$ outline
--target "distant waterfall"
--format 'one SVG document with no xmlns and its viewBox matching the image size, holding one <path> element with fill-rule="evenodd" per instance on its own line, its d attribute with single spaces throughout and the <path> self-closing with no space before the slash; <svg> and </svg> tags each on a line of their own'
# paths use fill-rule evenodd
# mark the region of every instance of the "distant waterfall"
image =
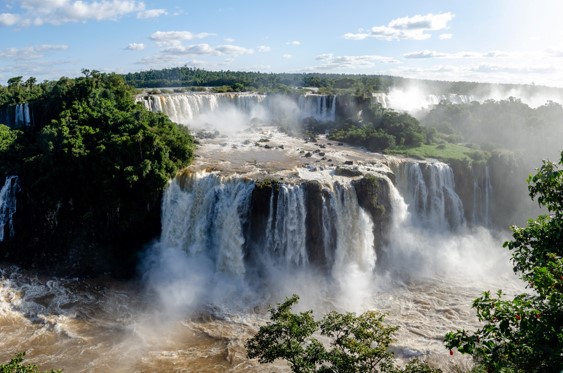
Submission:
<svg viewBox="0 0 563 373">
<path fill-rule="evenodd" d="M 234 109 L 247 116 L 249 121 L 253 118 L 276 121 L 276 119 L 292 118 L 296 120 L 300 120 L 311 117 L 320 122 L 334 121 L 336 114 L 336 96 L 313 94 L 302 95 L 295 99 L 289 96 L 274 95 L 270 96 L 256 93 L 197 93 L 192 93 L 148 95 L 138 96 L 136 100 L 142 103 L 149 111 L 165 113 L 174 123 L 189 124 L 202 115 L 216 113 L 223 110 Z"/>
<path fill-rule="evenodd" d="M 336 96 L 312 94 L 299 96 L 298 103 L 302 118 L 303 117 L 312 117 L 318 121 L 323 122 L 328 122 L 335 121 L 336 117 Z"/>
<path fill-rule="evenodd" d="M 489 228 L 492 225 L 491 218 L 492 213 L 491 208 L 493 196 L 493 188 L 490 177 L 489 167 L 485 166 L 480 175 L 473 175 L 473 186 L 472 211 L 471 222 L 474 226 L 481 225 Z"/>
<path fill-rule="evenodd" d="M 13 216 L 16 212 L 16 193 L 19 189 L 18 178 L 17 176 L 8 176 L 6 179 L 4 184 L 0 191 L 0 242 L 4 241 L 6 228 L 8 229 L 9 237 L 13 237 L 15 234 L 13 223 Z"/>
<path fill-rule="evenodd" d="M 29 105 L 26 103 L 22 103 L 24 104 L 17 104 L 15 108 L 15 125 L 16 127 L 25 126 L 30 126 L 32 123 L 32 119 L 30 113 Z"/>
<path fill-rule="evenodd" d="M 186 124 L 203 114 L 213 113 L 220 109 L 231 107 L 235 108 L 247 114 L 251 114 L 252 110 L 263 102 L 266 96 L 257 94 L 224 94 L 202 93 L 191 93 L 187 94 L 174 94 L 139 96 L 137 102 L 142 102 L 147 109 L 154 112 L 163 112 L 173 121 L 177 123 Z"/>
<path fill-rule="evenodd" d="M 399 166 L 396 176 L 399 189 L 409 207 L 409 211 L 415 219 L 423 225 L 440 229 L 455 229 L 465 225 L 464 211 L 462 201 L 456 193 L 453 172 L 447 164 L 439 162 L 431 163 L 403 162 Z"/>
<path fill-rule="evenodd" d="M 6 106 L 0 110 L 0 123 L 4 124 L 10 127 L 15 128 L 33 125 L 33 116 L 28 103 L 22 103 L 11 106 Z"/>
<path fill-rule="evenodd" d="M 453 104 L 462 104 L 469 103 L 477 99 L 473 96 L 469 95 L 451 94 L 438 95 L 430 94 L 424 94 L 418 91 L 400 90 L 396 89 L 388 93 L 374 93 L 372 94 L 374 102 L 378 103 L 385 108 L 403 111 L 413 112 L 423 109 L 428 109 L 442 101 L 446 101 Z"/>
</svg>

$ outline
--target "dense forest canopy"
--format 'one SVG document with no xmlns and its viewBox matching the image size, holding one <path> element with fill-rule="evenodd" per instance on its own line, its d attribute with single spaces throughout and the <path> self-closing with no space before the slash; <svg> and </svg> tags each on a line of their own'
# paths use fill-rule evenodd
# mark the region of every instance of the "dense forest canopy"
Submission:
<svg viewBox="0 0 563 373">
<path fill-rule="evenodd" d="M 0 124 L 0 172 L 2 176 L 18 175 L 21 189 L 18 209 L 28 210 L 17 216 L 23 217 L 18 223 L 19 231 L 14 240 L 7 242 L 7 257 L 13 256 L 32 261 L 42 257 L 45 265 L 64 258 L 95 267 L 99 265 L 111 271 L 109 261 L 121 261 L 120 267 L 129 269 L 135 262 L 134 254 L 145 242 L 158 235 L 160 223 L 160 203 L 163 191 L 168 181 L 178 169 L 187 165 L 193 157 L 194 144 L 187 128 L 174 124 L 163 114 L 150 112 L 134 101 L 134 91 L 119 75 L 85 71 L 85 76 L 74 79 L 62 78 L 58 81 L 38 85 L 13 85 L 8 88 L 14 97 L 26 96 L 36 116 L 34 125 L 12 129 Z M 68 258 L 71 250 L 74 258 Z"/>
<path fill-rule="evenodd" d="M 547 93 L 559 95 L 563 94 L 563 89 L 531 85 L 505 84 L 493 84 L 456 81 L 458 82 L 422 80 L 383 75 L 347 74 L 293 73 L 273 73 L 226 71 L 212 71 L 184 66 L 158 70 L 151 70 L 125 74 L 124 78 L 131 85 L 138 88 L 187 87 L 209 87 L 230 86 L 235 90 L 265 90 L 270 91 L 283 90 L 289 87 L 315 87 L 331 91 L 344 90 L 348 89 L 358 93 L 386 92 L 393 88 L 408 88 L 414 86 L 424 91 L 436 94 L 446 94 L 477 95 L 495 90 L 501 92 L 508 92 L 516 90 L 529 94 L 541 90 Z"/>
</svg>

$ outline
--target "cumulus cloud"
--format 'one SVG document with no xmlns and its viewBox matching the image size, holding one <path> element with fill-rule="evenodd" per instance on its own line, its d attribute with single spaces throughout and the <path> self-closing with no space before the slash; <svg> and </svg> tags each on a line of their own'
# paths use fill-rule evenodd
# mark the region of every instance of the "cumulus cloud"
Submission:
<svg viewBox="0 0 563 373">
<path fill-rule="evenodd" d="M 49 24 L 58 25 L 73 22 L 83 22 L 91 20 L 115 20 L 129 14 L 148 12 L 145 8 L 145 4 L 141 1 L 129 0 L 24 0 L 20 0 L 13 13 L 4 13 L 0 14 L 0 25 L 5 26 L 38 26 L 44 24 Z"/>
<path fill-rule="evenodd" d="M 330 53 L 326 54 L 322 54 L 316 57 L 316 60 L 321 61 L 322 65 L 314 67 L 323 70 L 327 70 L 350 69 L 372 67 L 378 64 L 400 63 L 400 61 L 390 57 L 374 55 L 344 56 L 336 56 Z"/>
<path fill-rule="evenodd" d="M 417 15 L 410 17 L 403 17 L 392 20 L 386 25 L 372 27 L 368 32 L 348 33 L 344 35 L 344 39 L 355 40 L 362 40 L 368 38 L 374 38 L 382 40 L 425 40 L 432 37 L 431 32 L 447 29 L 449 23 L 454 17 L 453 13 L 449 12 L 445 13 L 421 15 Z"/>
<path fill-rule="evenodd" d="M 284 59 L 291 59 L 292 57 L 292 55 L 290 54 L 283 54 L 282 57 Z"/>
<path fill-rule="evenodd" d="M 164 46 L 180 46 L 183 41 L 188 41 L 198 39 L 202 39 L 208 37 L 216 35 L 212 33 L 201 33 L 195 34 L 189 31 L 157 31 L 150 35 L 150 39 L 154 41 L 159 45 Z"/>
<path fill-rule="evenodd" d="M 443 33 L 445 34 L 440 34 L 439 37 L 440 40 L 448 40 L 452 39 L 453 35 L 450 33 Z"/>
<path fill-rule="evenodd" d="M 11 13 L 0 13 L 0 26 L 12 26 L 16 24 L 20 21 L 20 17 L 18 15 Z"/>
<path fill-rule="evenodd" d="M 228 43 L 234 43 L 235 41 L 235 39 L 231 38 L 224 38 L 223 40 Z"/>
<path fill-rule="evenodd" d="M 159 17 L 165 15 L 169 14 L 168 13 L 166 9 L 152 9 L 148 10 L 145 10 L 138 13 L 137 14 L 137 18 L 142 19 L 154 18 Z"/>
<path fill-rule="evenodd" d="M 145 45 L 142 43 L 131 43 L 124 49 L 134 51 L 140 51 L 145 49 Z"/>
<path fill-rule="evenodd" d="M 286 45 L 292 45 L 297 46 L 301 45 L 301 42 L 297 40 L 293 40 L 295 41 L 286 42 Z"/>
</svg>

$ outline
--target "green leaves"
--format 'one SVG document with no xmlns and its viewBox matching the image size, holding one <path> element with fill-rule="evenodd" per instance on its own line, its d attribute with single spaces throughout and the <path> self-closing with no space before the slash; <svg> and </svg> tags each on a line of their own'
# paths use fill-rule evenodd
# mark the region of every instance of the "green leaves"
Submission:
<svg viewBox="0 0 563 373">
<path fill-rule="evenodd" d="M 460 352 L 471 354 L 478 363 L 493 371 L 528 372 L 560 372 L 563 368 L 563 242 L 563 176 L 559 167 L 563 165 L 563 153 L 562 158 L 558 165 L 546 160 L 536 174 L 528 179 L 530 196 L 537 199 L 540 204 L 548 209 L 550 215 L 543 215 L 534 220 L 529 220 L 526 227 L 512 227 L 514 240 L 506 242 L 504 246 L 511 250 L 514 269 L 528 284 L 531 292 L 518 295 L 511 299 L 503 299 L 501 290 L 493 297 L 488 291 L 474 301 L 473 306 L 480 321 L 484 322 L 483 327 L 472 333 L 462 330 L 448 333 L 445 337 L 445 346 L 450 349 L 457 348 Z"/>
<path fill-rule="evenodd" d="M 441 372 L 419 361 L 412 361 L 403 369 L 397 368 L 394 363 L 392 354 L 388 349 L 398 328 L 384 324 L 384 315 L 375 311 L 369 311 L 358 316 L 353 313 L 330 312 L 319 321 L 315 321 L 311 310 L 295 314 L 290 310 L 299 300 L 298 295 L 294 295 L 281 304 L 270 310 L 271 315 L 270 322 L 260 328 L 257 334 L 246 342 L 248 358 L 258 358 L 261 363 L 270 363 L 278 359 L 287 360 L 293 372 L 353 373 L 376 372 L 434 373 Z"/>
<path fill-rule="evenodd" d="M 39 369 L 36 365 L 30 364 L 23 364 L 24 359 L 25 355 L 25 352 L 19 353 L 6 364 L 0 364 L 0 373 L 39 373 Z M 62 369 L 60 370 L 54 370 L 46 371 L 43 373 L 61 373 Z"/>
</svg>

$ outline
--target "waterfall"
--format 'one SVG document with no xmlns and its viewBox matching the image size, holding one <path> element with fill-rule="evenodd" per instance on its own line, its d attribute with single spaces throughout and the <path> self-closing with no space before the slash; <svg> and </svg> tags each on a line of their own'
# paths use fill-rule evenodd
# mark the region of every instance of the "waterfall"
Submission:
<svg viewBox="0 0 563 373">
<path fill-rule="evenodd" d="M 447 164 L 439 162 L 430 163 L 402 162 L 396 173 L 398 186 L 409 208 L 412 218 L 424 225 L 438 229 L 455 229 L 465 225 L 464 210 L 461 200 L 455 191 L 455 184 L 452 170 Z"/>
<path fill-rule="evenodd" d="M 324 254 L 323 263 L 319 263 L 335 276 L 352 266 L 363 273 L 371 274 L 375 267 L 376 256 L 374 246 L 373 222 L 369 214 L 360 207 L 354 187 L 349 183 L 334 182 L 331 189 L 316 190 L 320 195 L 310 196 L 303 185 L 280 184 L 264 189 L 258 189 L 253 182 L 238 177 L 222 178 L 213 173 L 195 173 L 179 176 L 170 183 L 163 200 L 161 244 L 165 247 L 182 250 L 189 256 L 205 256 L 214 263 L 217 272 L 242 275 L 251 270 L 261 272 L 273 267 L 283 269 L 312 268 L 311 255 L 312 247 L 318 247 Z M 321 232 L 317 241 L 311 242 L 309 228 L 316 224 Z M 310 213 L 312 208 L 323 210 L 317 216 L 323 221 L 313 222 Z M 306 199 L 317 197 L 322 205 L 311 205 Z M 257 219 L 254 223 L 249 222 L 252 218 Z M 258 218 L 251 214 L 261 214 Z"/>
<path fill-rule="evenodd" d="M 8 226 L 9 233 L 9 237 L 13 237 L 15 234 L 13 223 L 13 216 L 16 212 L 16 194 L 19 189 L 18 176 L 8 176 L 0 192 L 0 242 L 4 241 L 6 228 Z"/>
<path fill-rule="evenodd" d="M 184 93 L 180 94 L 166 94 L 137 96 L 136 101 L 142 103 L 149 111 L 165 113 L 173 122 L 184 124 L 192 124 L 194 120 L 203 115 L 222 112 L 231 108 L 248 117 L 248 124 L 253 117 L 263 120 L 272 120 L 283 119 L 287 117 L 299 120 L 311 117 L 321 122 L 335 121 L 336 112 L 336 96 L 309 94 L 298 97 L 296 101 L 292 103 L 294 110 L 287 102 L 295 100 L 289 96 L 281 98 L 277 95 L 270 96 L 253 93 Z"/>
<path fill-rule="evenodd" d="M 21 103 L 14 105 L 10 106 L 6 106 L 0 109 L 0 122 L 8 126 L 8 127 L 15 128 L 33 125 L 33 116 L 28 103 Z"/>
<path fill-rule="evenodd" d="M 433 106 L 438 104 L 442 101 L 446 101 L 455 104 L 462 104 L 469 103 L 477 99 L 473 96 L 469 95 L 451 94 L 438 95 L 430 94 L 426 94 L 417 90 L 403 90 L 395 89 L 388 93 L 373 93 L 372 95 L 374 102 L 379 103 L 384 108 L 410 112 L 415 112 L 422 109 L 429 109 Z"/>
<path fill-rule="evenodd" d="M 305 222 L 306 216 L 304 192 L 302 186 L 281 185 L 277 193 L 278 197 L 276 203 L 274 203 L 274 189 L 272 191 L 266 236 L 266 250 L 273 259 L 273 261 L 287 265 L 306 266 L 308 263 L 308 255 L 306 247 L 306 226 Z"/>
<path fill-rule="evenodd" d="M 365 211 L 358 205 L 357 196 L 354 189 L 350 186 L 344 186 L 338 183 L 334 185 L 335 191 L 331 196 L 331 207 L 336 218 L 332 221 L 336 235 L 336 247 L 333 255 L 334 259 L 333 274 L 337 277 L 352 266 L 359 269 L 363 273 L 371 273 L 375 267 L 376 257 L 374 246 L 373 223 L 371 219 Z M 325 252 L 329 250 L 331 248 L 325 248 Z"/>
<path fill-rule="evenodd" d="M 490 177 L 490 172 L 487 164 L 479 175 L 473 175 L 473 190 L 472 211 L 471 222 L 474 226 L 481 225 L 485 227 L 490 227 L 492 223 L 491 220 L 491 206 L 493 195 L 493 189 Z"/>
<path fill-rule="evenodd" d="M 164 246 L 183 250 L 189 255 L 204 255 L 214 262 L 217 271 L 238 275 L 243 274 L 245 270 L 243 246 L 245 242 L 243 227 L 249 210 L 251 194 L 255 183 L 243 180 L 220 177 L 214 174 L 194 174 L 180 177 L 171 182 L 163 198 L 162 231 L 161 241 Z"/>
<path fill-rule="evenodd" d="M 336 105 L 336 96 L 313 94 L 306 94 L 308 95 L 299 96 L 298 100 L 298 104 L 302 118 L 311 117 L 321 122 L 328 122 L 335 121 Z"/>
<path fill-rule="evenodd" d="M 21 104 L 17 104 L 15 108 L 15 127 L 28 126 L 30 126 L 32 123 L 29 106 L 28 103 L 23 103 Z"/>
</svg>

